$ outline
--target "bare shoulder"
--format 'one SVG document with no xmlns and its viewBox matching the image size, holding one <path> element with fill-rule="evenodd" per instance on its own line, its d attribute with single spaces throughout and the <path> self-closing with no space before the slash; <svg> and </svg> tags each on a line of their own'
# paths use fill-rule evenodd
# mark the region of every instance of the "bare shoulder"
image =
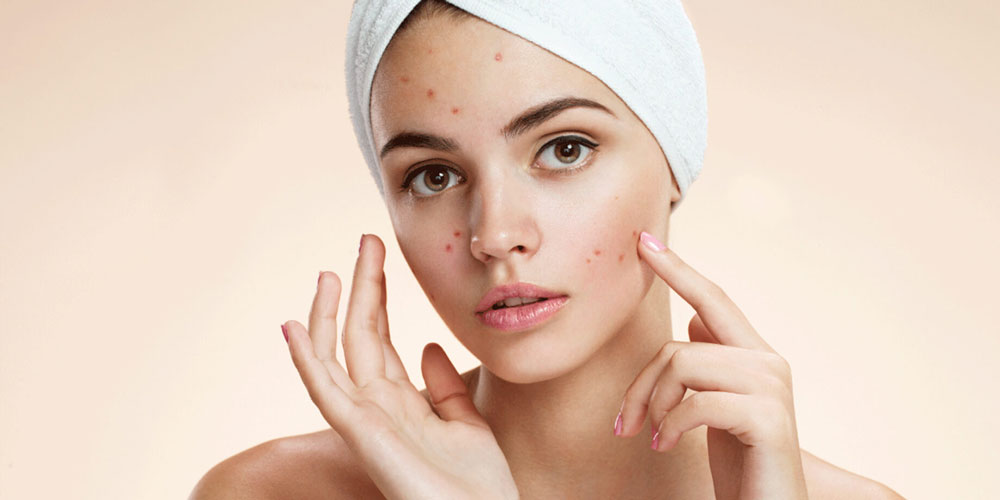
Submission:
<svg viewBox="0 0 1000 500">
<path fill-rule="evenodd" d="M 881 500 L 906 500 L 902 496 L 887 486 L 874 480 L 858 475 L 829 463 L 802 449 L 801 452 L 802 462 L 810 500 L 837 500 L 858 499 Z"/>
<path fill-rule="evenodd" d="M 316 432 L 280 438 L 265 442 L 230 457 L 210 469 L 195 486 L 188 500 L 282 499 L 286 498 L 307 499 L 327 499 L 382 498 L 381 494 L 353 453 L 338 433 L 331 428 Z M 477 381 L 478 367 L 461 374 L 471 392 Z M 429 401 L 429 395 L 425 389 L 419 392 Z"/>
<path fill-rule="evenodd" d="M 315 499 L 382 498 L 381 494 L 341 437 L 332 428 L 317 432 L 280 438 L 265 442 L 230 457 L 210 469 L 197 484 L 188 500 L 276 499 L 280 498 Z"/>
</svg>

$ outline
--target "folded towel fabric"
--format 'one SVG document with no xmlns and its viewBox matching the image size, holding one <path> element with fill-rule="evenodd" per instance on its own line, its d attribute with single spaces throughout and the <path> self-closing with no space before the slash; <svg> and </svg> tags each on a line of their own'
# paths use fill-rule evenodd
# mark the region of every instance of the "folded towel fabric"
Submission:
<svg viewBox="0 0 1000 500">
<path fill-rule="evenodd" d="M 452 4 L 484 20 L 540 46 L 597 77 L 624 101 L 656 138 L 670 165 L 683 197 L 702 168 L 707 134 L 707 104 L 704 66 L 694 30 L 680 2 L 676 0 L 447 0 Z M 355 0 L 349 22 L 345 64 L 350 116 L 363 154 L 380 192 L 384 195 L 370 120 L 371 87 L 378 64 L 396 29 L 420 0 Z"/>
</svg>

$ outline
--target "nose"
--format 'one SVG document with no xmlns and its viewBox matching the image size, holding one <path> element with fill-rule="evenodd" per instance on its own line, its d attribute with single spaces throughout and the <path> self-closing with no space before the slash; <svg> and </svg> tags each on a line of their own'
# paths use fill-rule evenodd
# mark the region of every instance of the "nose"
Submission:
<svg viewBox="0 0 1000 500">
<path fill-rule="evenodd" d="M 475 188 L 475 197 L 470 214 L 471 250 L 474 257 L 484 263 L 500 260 L 506 260 L 518 255 L 528 257 L 536 252 L 540 240 L 529 192 L 524 186 L 520 186 L 514 176 L 499 176 L 491 182 L 485 182 Z"/>
</svg>

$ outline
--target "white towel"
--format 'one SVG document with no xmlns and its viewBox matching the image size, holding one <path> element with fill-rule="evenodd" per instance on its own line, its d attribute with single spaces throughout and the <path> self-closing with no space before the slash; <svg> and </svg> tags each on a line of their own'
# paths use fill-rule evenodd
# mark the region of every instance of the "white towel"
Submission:
<svg viewBox="0 0 1000 500">
<path fill-rule="evenodd" d="M 596 76 L 623 100 L 643 122 L 657 140 L 671 167 L 683 197 L 702 167 L 707 135 L 707 104 L 704 66 L 694 30 L 679 0 L 447 0 L 452 4 L 482 19 L 538 45 Z M 417 4 L 419 0 L 355 0 L 349 24 L 345 60 L 349 108 L 356 136 L 380 192 L 384 195 L 370 120 L 371 86 L 378 63 L 398 26 Z"/>
</svg>

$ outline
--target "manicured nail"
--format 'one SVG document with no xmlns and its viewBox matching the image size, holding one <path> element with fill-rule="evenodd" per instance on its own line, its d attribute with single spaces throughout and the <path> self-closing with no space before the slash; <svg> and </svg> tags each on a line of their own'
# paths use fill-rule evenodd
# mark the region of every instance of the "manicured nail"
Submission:
<svg viewBox="0 0 1000 500">
<path fill-rule="evenodd" d="M 652 438 L 651 449 L 657 450 L 659 442 L 659 432 L 656 432 Z"/>
<path fill-rule="evenodd" d="M 319 271 L 318 277 L 317 280 L 317 285 L 318 287 L 322 278 L 323 271 Z"/>
<path fill-rule="evenodd" d="M 286 327 L 283 323 L 281 326 L 281 328 L 286 344 L 288 341 L 288 335 Z"/>
<path fill-rule="evenodd" d="M 616 418 L 614 428 L 614 435 L 617 436 L 621 435 L 623 426 L 622 421 L 622 414 L 623 413 L 619 412 Z"/>
<path fill-rule="evenodd" d="M 359 243 L 358 251 L 360 255 L 360 252 L 363 244 L 364 238 L 364 234 L 362 234 Z"/>
<path fill-rule="evenodd" d="M 654 251 L 658 252 L 666 249 L 666 246 L 661 243 L 656 237 L 644 231 L 640 235 L 640 239 L 646 246 Z"/>
</svg>

